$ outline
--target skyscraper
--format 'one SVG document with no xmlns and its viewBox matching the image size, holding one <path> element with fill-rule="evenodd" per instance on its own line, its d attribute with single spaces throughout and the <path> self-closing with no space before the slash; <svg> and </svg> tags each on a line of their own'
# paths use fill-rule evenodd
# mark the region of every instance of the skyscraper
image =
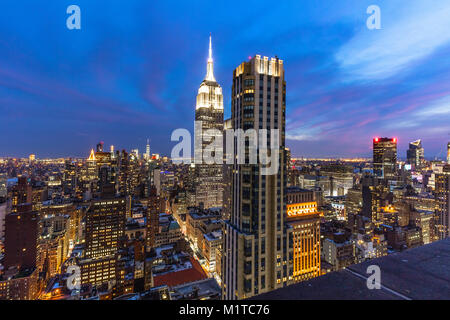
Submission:
<svg viewBox="0 0 450 320">
<path fill-rule="evenodd" d="M 320 213 L 317 209 L 317 204 L 314 191 L 310 190 L 301 189 L 297 187 L 289 187 L 287 190 L 287 220 L 291 228 L 293 244 L 293 264 L 294 268 L 293 277 L 296 282 L 307 280 L 319 276 L 321 268 L 320 259 L 321 254 L 320 239 Z"/>
<path fill-rule="evenodd" d="M 450 164 L 450 142 L 448 142 L 447 149 L 447 163 Z"/>
<path fill-rule="evenodd" d="M 377 138 L 379 137 L 373 139 L 373 164 L 374 172 L 375 176 L 387 179 L 391 179 L 395 177 L 397 160 L 397 138 Z"/>
<path fill-rule="evenodd" d="M 202 155 L 206 147 L 217 138 L 222 136 L 224 120 L 223 115 L 223 98 L 222 89 L 215 79 L 213 71 L 212 44 L 210 35 L 209 50 L 209 55 L 207 63 L 207 74 L 200 86 L 197 97 L 195 116 L 196 125 L 195 132 L 195 142 L 196 196 L 196 205 L 203 203 L 204 208 L 218 207 L 222 207 L 223 201 L 222 164 L 210 164 L 206 163 Z M 215 129 L 215 133 L 210 131 Z"/>
<path fill-rule="evenodd" d="M 10 201 L 11 212 L 17 212 L 18 208 L 17 209 L 18 205 L 23 204 L 32 203 L 32 187 L 28 182 L 27 177 L 23 176 L 18 178 L 18 183 L 11 190 L 10 199 L 11 203 Z"/>
<path fill-rule="evenodd" d="M 86 215 L 86 258 L 99 259 L 114 255 L 117 251 L 119 244 L 119 239 L 123 236 L 125 227 L 126 201 L 124 197 L 114 197 L 112 193 L 109 195 L 103 195 L 101 199 L 93 200 L 89 209 Z"/>
<path fill-rule="evenodd" d="M 156 236 L 159 232 L 159 216 L 162 210 L 162 200 L 158 194 L 157 195 L 157 190 L 155 186 L 151 186 L 150 193 L 147 211 L 146 222 L 146 243 L 147 251 L 150 251 L 151 248 L 155 247 L 156 241 Z"/>
<path fill-rule="evenodd" d="M 415 168 L 420 168 L 423 163 L 424 159 L 424 150 L 421 143 L 420 139 L 413 142 L 409 143 L 409 148 L 407 151 L 407 163 L 412 165 Z"/>
<path fill-rule="evenodd" d="M 151 159 L 150 148 L 150 144 L 149 139 L 147 139 L 146 150 L 146 152 L 144 156 L 144 159 L 148 161 L 149 160 Z"/>
<path fill-rule="evenodd" d="M 65 159 L 65 164 L 63 182 L 63 188 L 64 192 L 66 195 L 70 195 L 76 190 L 77 182 L 77 167 L 75 162 L 71 159 L 67 159 L 66 161 Z"/>
<path fill-rule="evenodd" d="M 5 269 L 15 266 L 20 270 L 27 269 L 32 269 L 36 267 L 38 228 L 38 213 L 32 210 L 32 187 L 28 183 L 26 177 L 19 177 L 18 185 L 13 188 L 11 196 L 12 200 L 11 212 L 5 216 L 5 259 L 4 263 Z"/>
<path fill-rule="evenodd" d="M 278 130 L 278 149 L 271 152 L 276 152 L 275 158 L 280 164 L 276 173 L 271 175 L 263 175 L 264 164 L 243 164 L 234 157 L 232 180 L 232 205 L 230 221 L 225 221 L 223 259 L 223 298 L 228 299 L 241 299 L 280 288 L 293 282 L 293 269 L 292 265 L 293 251 L 289 243 L 285 221 L 286 206 L 285 201 L 286 176 L 285 167 L 285 120 L 286 98 L 283 61 L 277 58 L 268 58 L 257 55 L 248 62 L 244 62 L 234 70 L 232 89 L 232 115 L 231 120 L 233 129 L 256 129 L 257 135 L 265 133 L 261 129 Z M 248 159 L 253 151 L 258 154 L 260 147 L 265 148 L 260 142 L 256 150 L 251 150 L 249 145 L 245 145 L 245 155 Z M 267 144 L 270 145 L 272 136 L 268 134 Z M 235 146 L 240 142 L 235 135 Z"/>
<path fill-rule="evenodd" d="M 437 231 L 440 239 L 444 239 L 450 236 L 450 165 L 445 165 L 442 173 L 436 174 L 435 190 L 436 208 L 436 212 L 438 216 L 439 222 L 437 227 Z"/>
<path fill-rule="evenodd" d="M 7 195 L 7 174 L 3 173 L 0 173 L 0 200 L 2 199 L 6 199 Z"/>
</svg>

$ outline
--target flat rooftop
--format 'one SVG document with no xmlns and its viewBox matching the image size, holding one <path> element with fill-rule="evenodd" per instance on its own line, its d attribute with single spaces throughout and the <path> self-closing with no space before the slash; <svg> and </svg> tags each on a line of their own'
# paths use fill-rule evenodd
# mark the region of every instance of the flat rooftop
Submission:
<svg viewBox="0 0 450 320">
<path fill-rule="evenodd" d="M 374 300 L 446 300 L 450 299 L 450 238 L 430 244 L 398 253 L 394 253 L 387 256 L 351 266 L 341 271 L 333 272 L 317 278 L 253 297 L 253 300 Z M 381 289 L 368 289 L 366 283 L 369 276 L 366 269 L 371 265 L 376 265 L 380 267 L 381 275 Z"/>
</svg>

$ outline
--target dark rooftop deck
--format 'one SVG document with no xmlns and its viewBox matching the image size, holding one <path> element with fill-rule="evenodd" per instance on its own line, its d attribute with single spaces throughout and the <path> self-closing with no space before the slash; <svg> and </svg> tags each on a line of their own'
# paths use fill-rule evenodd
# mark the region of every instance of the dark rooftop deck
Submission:
<svg viewBox="0 0 450 320">
<path fill-rule="evenodd" d="M 263 300 L 327 300 L 331 299 L 348 300 L 414 300 L 441 299 L 450 300 L 450 238 L 427 245 L 386 256 L 382 258 L 370 260 L 363 263 L 351 266 L 344 270 L 327 274 L 317 278 L 253 297 L 252 299 Z M 369 265 L 379 265 L 381 272 L 381 289 L 368 289 L 366 283 L 369 276 L 366 271 Z"/>
</svg>

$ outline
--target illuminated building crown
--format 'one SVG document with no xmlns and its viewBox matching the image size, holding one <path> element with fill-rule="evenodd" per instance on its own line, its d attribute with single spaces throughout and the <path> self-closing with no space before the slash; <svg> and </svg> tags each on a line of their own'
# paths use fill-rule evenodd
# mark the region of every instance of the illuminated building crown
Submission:
<svg viewBox="0 0 450 320">
<path fill-rule="evenodd" d="M 198 93 L 197 98 L 196 109 L 203 108 L 209 108 L 211 107 L 215 109 L 223 110 L 223 98 L 222 89 L 220 85 L 216 81 L 213 71 L 212 45 L 211 34 L 210 36 L 209 43 L 209 54 L 207 64 L 207 73 L 205 78 L 201 84 Z"/>
</svg>

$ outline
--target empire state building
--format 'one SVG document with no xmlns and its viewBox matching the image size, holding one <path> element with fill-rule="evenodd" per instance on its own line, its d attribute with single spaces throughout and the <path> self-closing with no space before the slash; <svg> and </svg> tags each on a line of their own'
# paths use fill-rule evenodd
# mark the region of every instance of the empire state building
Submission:
<svg viewBox="0 0 450 320">
<path fill-rule="evenodd" d="M 221 139 L 223 132 L 223 124 L 224 112 L 222 88 L 217 82 L 214 76 L 211 37 L 210 35 L 209 48 L 209 56 L 207 62 L 207 71 L 206 76 L 199 88 L 196 102 L 195 123 L 195 134 L 196 192 L 196 205 L 203 203 L 204 208 L 222 207 L 223 203 L 223 183 L 222 164 L 211 164 L 205 159 L 204 154 L 208 146 L 215 142 L 221 144 Z M 213 151 L 210 156 L 215 156 Z"/>
</svg>

